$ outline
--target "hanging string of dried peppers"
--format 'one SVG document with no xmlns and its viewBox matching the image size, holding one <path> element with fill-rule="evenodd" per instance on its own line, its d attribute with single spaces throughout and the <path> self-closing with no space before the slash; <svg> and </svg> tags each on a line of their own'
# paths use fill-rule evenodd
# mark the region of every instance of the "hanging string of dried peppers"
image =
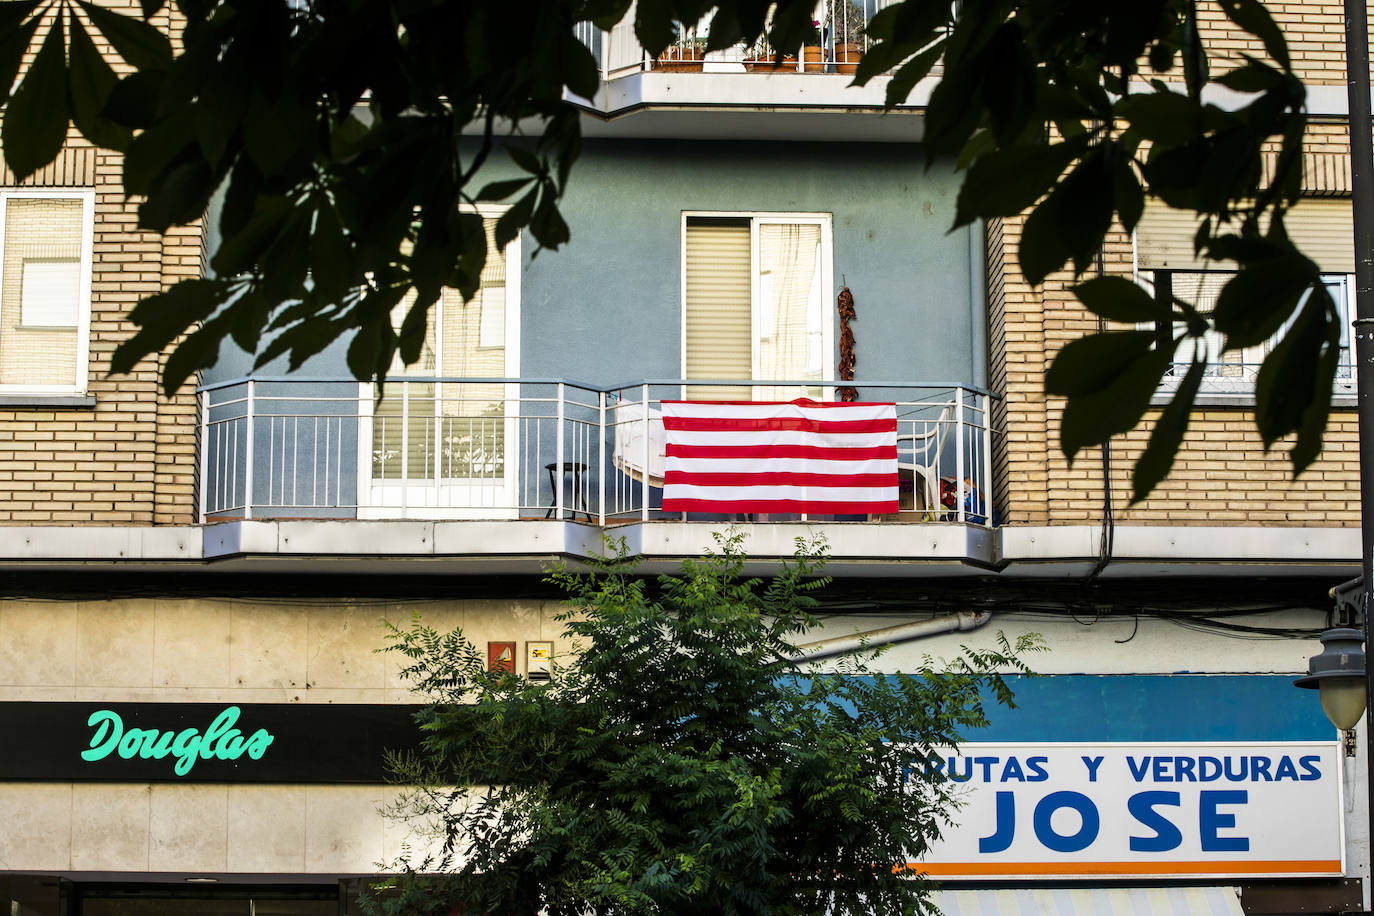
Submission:
<svg viewBox="0 0 1374 916">
<path fill-rule="evenodd" d="M 840 321 L 840 357 L 838 367 L 840 381 L 853 381 L 855 364 L 854 337 L 850 322 L 856 318 L 854 299 L 849 287 L 844 286 L 838 295 L 837 304 Z M 855 388 L 846 386 L 838 389 L 840 401 L 853 402 L 858 400 L 858 393 Z"/>
</svg>

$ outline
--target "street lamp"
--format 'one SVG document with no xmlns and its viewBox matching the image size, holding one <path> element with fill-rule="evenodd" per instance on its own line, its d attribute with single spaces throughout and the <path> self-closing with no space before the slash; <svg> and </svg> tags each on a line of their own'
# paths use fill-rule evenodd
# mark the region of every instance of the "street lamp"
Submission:
<svg viewBox="0 0 1374 916">
<path fill-rule="evenodd" d="M 1361 630 L 1341 627 L 1328 630 L 1319 635 L 1324 647 L 1321 653 L 1310 658 L 1308 676 L 1294 680 L 1295 686 L 1319 690 L 1321 703 L 1326 716 L 1337 729 L 1347 734 L 1358 722 L 1366 709 L 1366 663 Z M 1347 753 L 1353 753 L 1353 743 L 1347 740 Z"/>
</svg>

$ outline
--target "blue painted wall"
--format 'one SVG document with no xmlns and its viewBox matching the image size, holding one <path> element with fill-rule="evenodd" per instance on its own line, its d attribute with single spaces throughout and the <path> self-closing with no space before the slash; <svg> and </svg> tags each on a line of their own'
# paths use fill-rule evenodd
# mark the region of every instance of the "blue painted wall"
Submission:
<svg viewBox="0 0 1374 916">
<path fill-rule="evenodd" d="M 927 170 L 918 145 L 882 144 L 644 141 L 588 142 L 572 176 L 563 208 L 573 241 L 560 250 L 535 253 L 533 241 L 525 235 L 521 304 L 523 377 L 563 377 L 600 384 L 680 376 L 682 211 L 832 213 L 834 296 L 845 279 L 856 297 L 856 373 L 860 379 L 975 383 L 975 352 L 986 352 L 982 292 L 970 283 L 970 229 L 950 233 L 958 180 L 949 164 Z M 205 378 L 209 383 L 250 373 L 253 360 L 229 343 Z M 299 376 L 347 376 L 344 341 L 308 361 Z M 515 173 L 497 152 L 489 179 Z M 285 361 L 261 370 L 264 375 L 285 375 Z"/>
<path fill-rule="evenodd" d="M 1263 741 L 1334 740 L 1337 734 L 1324 715 L 1315 692 L 1293 687 L 1293 676 L 1277 675 L 1060 675 L 1006 678 L 1015 693 L 1016 710 L 986 702 L 990 726 L 967 734 L 965 740 L 993 742 L 1049 741 L 1153 742 L 1168 741 Z"/>
<path fill-rule="evenodd" d="M 682 211 L 832 213 L 834 300 L 843 278 L 856 296 L 856 376 L 873 380 L 922 380 L 973 383 L 974 346 L 983 348 L 982 299 L 970 287 L 969 230 L 946 234 L 953 218 L 958 179 L 947 165 L 926 170 L 920 147 L 892 144 L 845 144 L 640 141 L 589 144 L 574 170 L 565 209 L 574 241 L 559 252 L 543 252 L 527 264 L 522 281 L 522 374 L 569 377 L 605 384 L 647 377 L 680 377 Z"/>
</svg>

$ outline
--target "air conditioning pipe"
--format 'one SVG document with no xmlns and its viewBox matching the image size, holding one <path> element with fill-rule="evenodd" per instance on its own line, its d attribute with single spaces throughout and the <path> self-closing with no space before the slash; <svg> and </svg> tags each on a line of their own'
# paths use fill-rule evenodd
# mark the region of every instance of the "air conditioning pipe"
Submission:
<svg viewBox="0 0 1374 916">
<path fill-rule="evenodd" d="M 963 611 L 955 614 L 827 639 L 799 646 L 804 652 L 796 658 L 796 664 L 858 651 L 862 647 L 875 648 L 879 646 L 895 644 L 950 632 L 975 630 L 987 624 L 992 619 L 992 613 L 987 611 Z"/>
</svg>

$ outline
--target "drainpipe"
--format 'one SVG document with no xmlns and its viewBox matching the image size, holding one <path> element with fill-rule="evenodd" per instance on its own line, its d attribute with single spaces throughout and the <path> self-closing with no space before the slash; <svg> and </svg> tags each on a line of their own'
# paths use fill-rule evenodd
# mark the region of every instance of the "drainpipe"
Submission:
<svg viewBox="0 0 1374 916">
<path fill-rule="evenodd" d="M 890 645 L 955 631 L 970 631 L 982 627 L 992 619 L 992 613 L 985 611 L 963 611 L 955 614 L 827 639 L 799 646 L 804 652 L 795 659 L 795 663 L 807 662 L 885 645 Z"/>
</svg>

